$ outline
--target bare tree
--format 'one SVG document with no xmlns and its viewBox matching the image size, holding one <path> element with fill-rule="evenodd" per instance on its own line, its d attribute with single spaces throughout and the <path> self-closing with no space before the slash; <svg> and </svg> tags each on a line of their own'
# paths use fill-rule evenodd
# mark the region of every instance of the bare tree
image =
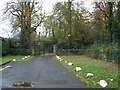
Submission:
<svg viewBox="0 0 120 90">
<path fill-rule="evenodd" d="M 8 13 L 8 15 L 11 15 L 13 17 L 12 20 L 13 31 L 14 31 L 19 28 L 20 28 L 21 33 L 20 35 L 20 39 L 21 47 L 24 48 L 29 48 L 30 50 L 31 36 L 33 35 L 30 35 L 34 32 L 36 32 L 36 30 L 41 24 L 42 23 L 45 16 L 45 13 L 42 12 L 42 3 L 38 2 L 34 2 L 36 1 L 34 0 L 30 2 L 21 2 L 18 0 L 16 1 L 18 2 L 11 2 L 7 3 L 6 8 L 4 12 L 4 13 Z"/>
</svg>

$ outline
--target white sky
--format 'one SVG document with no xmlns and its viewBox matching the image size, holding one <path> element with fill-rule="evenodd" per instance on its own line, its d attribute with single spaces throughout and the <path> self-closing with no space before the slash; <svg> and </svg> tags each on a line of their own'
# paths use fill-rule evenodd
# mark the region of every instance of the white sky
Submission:
<svg viewBox="0 0 120 90">
<path fill-rule="evenodd" d="M 0 36 L 7 38 L 5 37 L 11 37 L 12 36 L 11 33 L 12 28 L 11 28 L 9 20 L 7 20 L 3 19 L 4 15 L 3 14 L 3 10 L 1 9 L 5 8 L 5 3 L 9 1 L 12 1 L 10 0 L 1 0 L 0 3 Z M 37 1 L 43 2 L 43 9 L 47 12 L 51 12 L 52 10 L 53 4 L 55 4 L 55 2 L 59 1 L 63 2 L 61 1 L 69 1 L 67 0 L 37 0 Z M 91 3 L 95 0 L 82 0 L 83 1 L 85 1 L 85 7 L 89 9 L 90 11 L 91 7 Z M 80 2 L 81 0 L 74 0 L 75 1 L 76 1 Z"/>
</svg>

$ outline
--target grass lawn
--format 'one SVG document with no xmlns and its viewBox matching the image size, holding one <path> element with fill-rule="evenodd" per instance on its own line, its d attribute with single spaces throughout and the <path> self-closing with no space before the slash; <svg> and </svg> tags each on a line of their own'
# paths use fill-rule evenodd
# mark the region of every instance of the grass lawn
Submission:
<svg viewBox="0 0 120 90">
<path fill-rule="evenodd" d="M 60 62 L 70 71 L 76 74 L 76 76 L 78 76 L 81 80 L 82 81 L 89 87 L 92 88 L 101 88 L 101 86 L 97 83 L 101 80 L 106 80 L 108 84 L 106 88 L 118 88 L 118 66 L 114 64 L 105 62 L 105 61 L 98 60 L 84 56 L 80 55 L 82 56 L 61 56 L 59 57 L 63 59 L 64 60 Z M 75 68 L 76 66 L 80 66 L 82 69 L 81 71 L 77 72 L 76 73 Z M 92 73 L 95 75 L 92 77 L 86 78 L 86 74 L 88 73 Z M 67 62 L 66 64 L 65 61 L 70 62 L 74 63 L 73 64 L 73 66 L 68 66 Z M 113 82 L 112 80 L 113 78 Z"/>
<path fill-rule="evenodd" d="M 32 56 L 28 58 L 23 60 L 22 58 L 26 57 L 25 56 L 15 55 L 13 56 L 8 56 L 0 57 L 0 64 L 2 64 L 6 62 L 11 60 L 16 59 L 16 61 L 20 61 L 29 60 L 34 57 Z"/>
</svg>

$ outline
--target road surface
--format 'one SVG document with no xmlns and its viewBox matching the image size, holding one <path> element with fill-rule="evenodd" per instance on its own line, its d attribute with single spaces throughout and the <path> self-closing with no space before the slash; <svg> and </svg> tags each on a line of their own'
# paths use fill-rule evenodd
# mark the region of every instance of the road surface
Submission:
<svg viewBox="0 0 120 90">
<path fill-rule="evenodd" d="M 35 84 L 33 88 L 86 88 L 86 84 L 85 86 L 84 84 L 80 82 L 79 78 L 74 75 L 74 74 L 70 72 L 61 64 L 55 60 L 52 59 L 52 56 L 47 55 L 49 56 L 43 56 L 37 57 L 32 60 L 28 61 L 16 62 L 12 62 L 8 64 L 6 64 L 12 66 L 12 68 L 7 68 L 2 71 L 2 77 L 1 79 L 0 77 L 0 82 L 2 78 L 2 89 L 3 88 L 8 88 L 13 87 L 12 84 L 18 82 L 26 81 L 33 82 Z"/>
</svg>

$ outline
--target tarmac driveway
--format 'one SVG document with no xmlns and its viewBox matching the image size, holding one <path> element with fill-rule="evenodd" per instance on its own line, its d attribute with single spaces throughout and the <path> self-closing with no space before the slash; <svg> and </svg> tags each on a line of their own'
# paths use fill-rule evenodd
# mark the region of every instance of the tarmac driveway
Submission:
<svg viewBox="0 0 120 90">
<path fill-rule="evenodd" d="M 22 81 L 26 81 L 33 82 L 35 84 L 33 88 L 86 88 L 86 86 L 82 83 L 80 81 L 78 77 L 77 77 L 72 73 L 67 70 L 64 66 L 55 60 L 52 59 L 52 56 L 46 55 L 47 56 L 42 56 L 32 59 L 34 60 L 19 62 L 12 62 L 8 64 L 6 64 L 12 66 L 12 68 L 8 68 L 2 71 L 2 77 L 1 79 L 0 77 L 0 82 L 2 78 L 2 86 L 4 88 L 14 87 L 11 85 L 16 82 Z"/>
</svg>

